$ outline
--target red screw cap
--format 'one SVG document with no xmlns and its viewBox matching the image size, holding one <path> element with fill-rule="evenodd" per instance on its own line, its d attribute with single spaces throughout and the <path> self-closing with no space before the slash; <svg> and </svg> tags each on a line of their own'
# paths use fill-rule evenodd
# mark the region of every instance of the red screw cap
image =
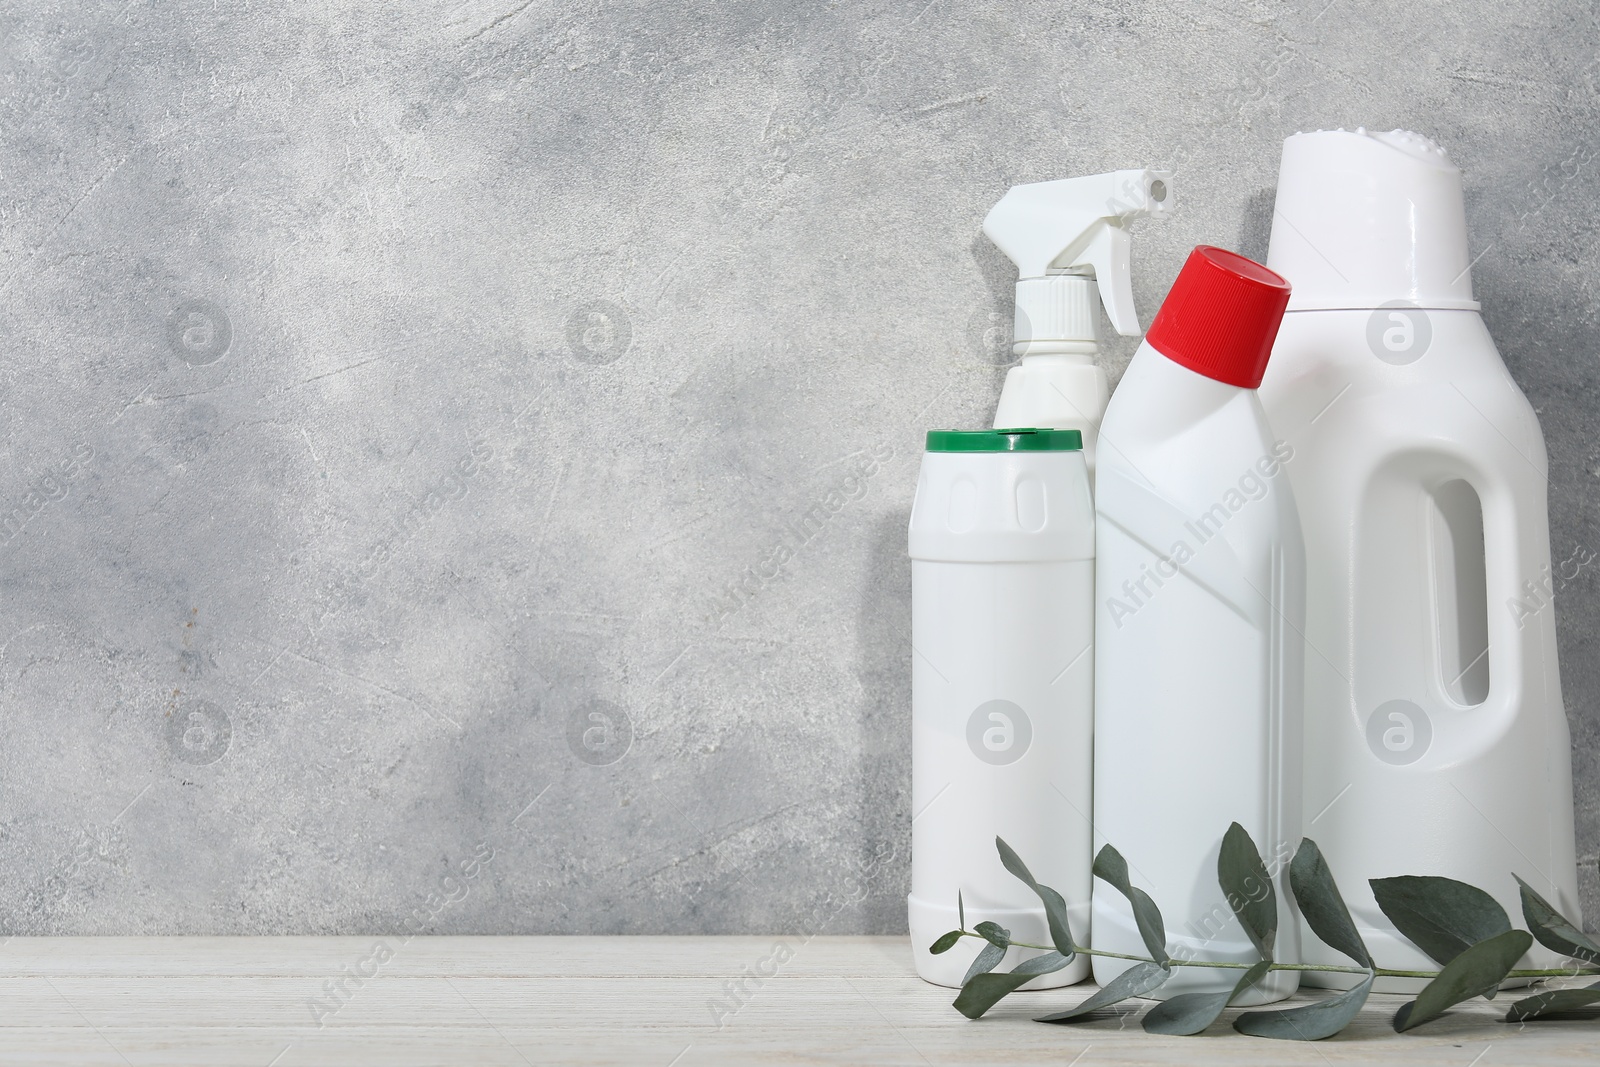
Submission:
<svg viewBox="0 0 1600 1067">
<path fill-rule="evenodd" d="M 1259 386 L 1290 295 L 1290 285 L 1284 278 L 1254 261 L 1219 247 L 1197 246 L 1186 261 L 1146 335 L 1146 340 L 1166 357 L 1202 375 L 1233 386 L 1252 389 Z"/>
</svg>

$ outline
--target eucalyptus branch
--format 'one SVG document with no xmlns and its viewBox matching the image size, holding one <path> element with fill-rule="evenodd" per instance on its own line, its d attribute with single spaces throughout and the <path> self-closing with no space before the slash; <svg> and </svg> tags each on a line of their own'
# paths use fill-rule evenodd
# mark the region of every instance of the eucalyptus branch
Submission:
<svg viewBox="0 0 1600 1067">
<path fill-rule="evenodd" d="M 1365 975 L 1370 973 L 1382 977 L 1436 979 L 1442 971 L 1412 970 L 1317 964 L 1295 964 L 1272 962 L 1267 969 L 1273 971 L 1348 973 Z M 1600 967 L 1579 966 L 1539 969 L 1514 969 L 1505 974 L 1506 979 L 1600 976 Z M 1165 966 L 1245 970 L 1251 969 L 1256 964 L 1241 962 L 1193 960 L 1169 957 Z M 1156 964 L 1156 960 L 1144 956 L 1094 949 L 1073 944 L 1075 955 L 1106 957 L 1136 962 Z M 1055 947 L 1011 939 L 1008 944 L 1014 947 L 1048 952 L 1056 951 Z M 987 940 L 982 934 L 962 929 L 957 931 L 961 936 Z"/>
<path fill-rule="evenodd" d="M 1375 901 L 1399 933 L 1441 966 L 1437 971 L 1378 967 L 1362 939 L 1316 842 L 1304 838 L 1290 863 L 1287 882 L 1301 917 L 1323 943 L 1351 958 L 1353 965 L 1286 963 L 1273 958 L 1279 913 L 1275 883 L 1249 834 L 1236 822 L 1224 835 L 1218 855 L 1218 883 L 1237 921 L 1260 957 L 1255 963 L 1174 958 L 1167 952 L 1164 920 L 1150 895 L 1132 884 L 1127 862 L 1110 844 L 1095 857 L 1093 874 L 1127 899 L 1148 956 L 1079 946 L 1072 936 L 1065 901 L 1057 890 L 1038 882 L 1015 852 L 998 837 L 995 842 L 1004 867 L 1040 897 L 1048 924 L 1051 944 L 1018 941 L 996 922 L 984 921 L 967 930 L 964 906 L 958 893 L 959 928 L 942 935 L 929 950 L 941 955 L 966 937 L 987 942 L 969 968 L 954 1006 L 971 1019 L 979 1018 L 998 1001 L 1038 977 L 1065 968 L 1079 955 L 1124 960 L 1133 965 L 1076 1005 L 1037 1021 L 1068 1024 L 1129 998 L 1150 996 L 1181 967 L 1240 972 L 1228 989 L 1178 994 L 1162 1000 L 1145 1014 L 1141 1025 L 1149 1032 L 1172 1035 L 1199 1034 L 1217 1020 L 1226 1007 L 1274 972 L 1326 972 L 1359 976 L 1353 987 L 1312 1003 L 1238 1015 L 1232 1026 L 1250 1036 L 1315 1041 L 1338 1033 L 1358 1015 L 1378 977 L 1421 979 L 1428 983 L 1394 1015 L 1393 1028 L 1404 1032 L 1441 1016 L 1453 1006 L 1478 996 L 1493 997 L 1505 981 L 1600 975 L 1600 946 L 1518 877 L 1527 930 L 1513 929 L 1505 910 L 1489 893 L 1449 878 L 1409 876 L 1371 880 Z M 1546 990 L 1512 1003 L 1505 1018 L 1511 1022 L 1560 1017 L 1600 1008 L 1599 982 L 1586 987 Z M 1535 942 L 1574 961 L 1560 968 L 1515 968 Z M 994 972 L 1012 946 L 1040 952 L 1008 972 Z M 1268 1000 L 1286 995 L 1282 983 L 1267 990 Z"/>
</svg>

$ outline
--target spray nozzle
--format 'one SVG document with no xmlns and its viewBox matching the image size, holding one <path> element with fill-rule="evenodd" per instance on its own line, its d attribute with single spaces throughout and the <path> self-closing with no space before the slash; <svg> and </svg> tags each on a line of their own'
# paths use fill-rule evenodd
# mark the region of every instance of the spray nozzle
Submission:
<svg viewBox="0 0 1600 1067">
<path fill-rule="evenodd" d="M 1117 171 L 1098 175 L 1014 186 L 984 218 L 983 232 L 1015 262 L 1019 270 L 1013 350 L 1020 356 L 1036 351 L 1092 352 L 1098 340 L 1098 321 L 1092 296 L 1096 287 L 1113 326 L 1120 334 L 1132 336 L 1141 333 L 1132 298 L 1129 223 L 1142 216 L 1163 217 L 1173 209 L 1172 173 L 1147 169 Z"/>
</svg>

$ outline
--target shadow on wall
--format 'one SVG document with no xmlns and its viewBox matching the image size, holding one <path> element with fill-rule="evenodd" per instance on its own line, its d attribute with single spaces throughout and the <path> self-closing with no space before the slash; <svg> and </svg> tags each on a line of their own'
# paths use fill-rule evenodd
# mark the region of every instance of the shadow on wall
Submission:
<svg viewBox="0 0 1600 1067">
<path fill-rule="evenodd" d="M 907 548 L 908 510 L 896 510 L 880 518 L 872 535 L 870 560 L 862 588 L 857 623 L 857 675 L 863 692 L 860 717 L 860 750 L 857 781 L 860 836 L 854 861 L 856 885 L 848 888 L 863 895 L 852 927 L 859 932 L 906 933 L 907 921 L 905 902 L 910 887 L 911 799 L 911 571 Z"/>
<path fill-rule="evenodd" d="M 1252 195 L 1245 202 L 1236 252 L 1260 263 L 1266 262 L 1276 197 L 1276 187 L 1271 187 Z"/>
<path fill-rule="evenodd" d="M 970 245 L 973 260 L 988 292 L 988 300 L 974 309 L 968 319 L 965 332 L 966 358 L 993 368 L 994 397 L 998 398 L 998 389 L 1006 370 L 1016 361 L 1012 351 L 1014 324 L 1014 295 L 1016 280 L 1016 267 L 984 234 L 978 233 Z"/>
</svg>

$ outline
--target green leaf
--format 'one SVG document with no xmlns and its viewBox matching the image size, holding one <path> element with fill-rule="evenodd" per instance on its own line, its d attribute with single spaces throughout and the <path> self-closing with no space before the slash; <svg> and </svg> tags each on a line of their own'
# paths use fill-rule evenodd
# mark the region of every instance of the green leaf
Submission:
<svg viewBox="0 0 1600 1067">
<path fill-rule="evenodd" d="M 962 894 L 958 889 L 958 927 L 965 930 L 964 907 L 964 902 Z"/>
<path fill-rule="evenodd" d="M 1011 934 L 1009 930 L 992 921 L 984 921 L 977 924 L 974 928 L 974 932 L 992 944 L 1003 949 L 1009 947 Z"/>
<path fill-rule="evenodd" d="M 1051 952 L 1026 960 L 1010 973 L 1000 974 L 980 974 L 964 982 L 962 990 L 954 1002 L 954 1006 L 969 1019 L 978 1019 L 998 1001 L 1039 975 L 1056 971 L 1068 965 L 1072 960 L 1059 953 Z"/>
<path fill-rule="evenodd" d="M 1002 962 L 1008 950 L 1006 946 L 990 943 L 984 945 L 973 961 L 962 980 L 963 987 L 978 975 L 992 971 Z"/>
<path fill-rule="evenodd" d="M 1417 999 L 1402 1006 L 1395 1015 L 1393 1025 L 1396 1032 L 1404 1032 L 1440 1016 L 1456 1004 L 1480 995 L 1491 995 L 1498 990 L 1499 984 L 1533 943 L 1533 937 L 1526 931 L 1510 930 L 1472 946 L 1458 955 L 1422 990 Z"/>
<path fill-rule="evenodd" d="M 1262 960 L 1246 970 L 1232 989 L 1228 991 L 1205 993 L 1201 992 L 1181 994 L 1159 1003 L 1144 1016 L 1142 1024 L 1145 1032 L 1176 1036 L 1188 1036 L 1201 1033 L 1215 1021 L 1226 1007 L 1249 987 L 1257 982 L 1270 970 L 1271 960 Z"/>
<path fill-rule="evenodd" d="M 1310 927 L 1326 944 L 1349 956 L 1366 969 L 1374 969 L 1374 963 L 1352 920 L 1331 872 L 1316 843 L 1304 837 L 1290 865 L 1290 886 L 1301 913 Z"/>
<path fill-rule="evenodd" d="M 1021 859 L 1010 846 L 997 836 L 995 841 L 1002 863 L 1010 873 L 1029 886 L 1040 899 L 1044 906 L 1052 942 L 1057 950 L 1070 960 L 1077 950 L 1070 929 L 1064 898 L 1055 889 L 1038 883 Z"/>
<path fill-rule="evenodd" d="M 1048 952 L 1024 961 L 1015 968 L 1012 974 L 1026 974 L 1030 976 L 1054 972 L 1063 968 L 1072 962 L 1072 957 L 1056 952 Z"/>
<path fill-rule="evenodd" d="M 935 955 L 944 953 L 954 946 L 964 934 L 961 930 L 953 930 L 939 937 L 930 948 L 930 952 Z"/>
<path fill-rule="evenodd" d="M 1152 899 L 1143 891 L 1131 885 L 1126 860 L 1112 845 L 1106 844 L 1099 852 L 1093 864 L 1093 874 L 1112 885 L 1129 900 L 1134 916 L 1148 952 L 1157 964 L 1164 965 L 1169 959 L 1165 947 L 1164 924 L 1159 910 Z"/>
<path fill-rule="evenodd" d="M 1350 1023 L 1360 1011 L 1371 990 L 1376 975 L 1370 974 L 1354 987 L 1338 995 L 1293 1008 L 1265 1011 L 1245 1012 L 1234 1021 L 1235 1031 L 1252 1036 L 1289 1040 L 1312 1041 L 1327 1038 L 1337 1033 Z"/>
<path fill-rule="evenodd" d="M 1519 877 L 1514 875 L 1520 887 L 1524 916 L 1531 932 L 1541 945 L 1567 956 L 1593 963 L 1600 963 L 1600 946 L 1575 926 Z"/>
<path fill-rule="evenodd" d="M 1402 876 L 1369 880 L 1377 903 L 1399 932 L 1439 964 L 1446 965 L 1470 947 L 1513 929 L 1503 908 L 1487 892 L 1462 882 L 1442 877 Z"/>
<path fill-rule="evenodd" d="M 1083 1018 L 1093 1011 L 1154 990 L 1172 976 L 1172 970 L 1153 962 L 1142 962 L 1128 969 L 1094 994 L 1072 1008 L 1034 1020 L 1049 1023 L 1063 1023 Z"/>
<path fill-rule="evenodd" d="M 1588 987 L 1547 991 L 1519 1000 L 1511 1005 L 1506 1016 L 1506 1022 L 1514 1022 L 1570 1016 L 1576 1014 L 1586 1018 L 1593 1017 L 1593 1009 L 1600 1008 L 1600 983 Z"/>
<path fill-rule="evenodd" d="M 1277 903 L 1274 886 L 1254 842 L 1240 823 L 1233 822 L 1224 836 L 1218 856 L 1217 871 L 1218 880 L 1231 908 L 1263 959 L 1271 960 L 1278 921 Z"/>
</svg>

